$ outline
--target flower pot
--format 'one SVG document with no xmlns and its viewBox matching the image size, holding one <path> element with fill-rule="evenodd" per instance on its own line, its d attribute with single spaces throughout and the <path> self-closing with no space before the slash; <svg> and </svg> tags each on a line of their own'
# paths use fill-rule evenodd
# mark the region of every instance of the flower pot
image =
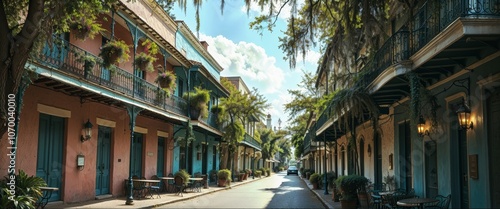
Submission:
<svg viewBox="0 0 500 209">
<path fill-rule="evenodd" d="M 341 204 L 341 208 L 344 209 L 357 209 L 357 200 L 340 200 Z"/>
<path fill-rule="evenodd" d="M 360 192 L 359 194 L 358 192 L 358 198 L 360 205 L 362 209 L 367 209 L 369 208 L 368 193 L 364 192 Z"/>
<path fill-rule="evenodd" d="M 221 187 L 225 187 L 226 185 L 227 180 L 225 179 L 218 179 L 218 186 Z"/>
<path fill-rule="evenodd" d="M 191 108 L 190 111 L 190 116 L 191 120 L 199 120 L 200 115 L 200 111 L 193 108 Z"/>
<path fill-rule="evenodd" d="M 312 183 L 313 187 L 314 191 L 315 190 L 319 189 L 318 184 L 319 183 Z"/>
<path fill-rule="evenodd" d="M 158 79 L 158 82 L 161 88 L 170 88 L 170 86 L 172 82 L 170 79 Z"/>
</svg>

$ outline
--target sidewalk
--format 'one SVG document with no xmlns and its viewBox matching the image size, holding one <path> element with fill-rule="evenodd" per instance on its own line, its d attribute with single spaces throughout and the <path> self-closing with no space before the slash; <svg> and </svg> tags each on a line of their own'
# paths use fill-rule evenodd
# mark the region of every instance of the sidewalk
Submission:
<svg viewBox="0 0 500 209">
<path fill-rule="evenodd" d="M 147 199 L 133 200 L 134 205 L 125 205 L 126 197 L 109 198 L 100 200 L 94 200 L 86 201 L 81 203 L 77 203 L 65 204 L 61 202 L 53 202 L 48 204 L 45 208 L 49 209 L 58 208 L 125 208 L 129 209 L 134 208 L 152 208 L 172 203 L 186 200 L 194 198 L 211 193 L 231 188 L 229 187 L 217 187 L 215 183 L 210 184 L 208 189 L 201 189 L 201 192 L 193 192 L 183 193 L 183 197 L 179 196 L 174 193 L 166 193 L 160 194 L 161 198 L 157 198 L 156 194 L 154 199 L 145 198 Z M 242 182 L 231 182 L 231 187 L 234 187 L 256 181 L 267 177 L 263 177 L 261 178 L 254 178 L 256 179 L 249 178 Z"/>
<path fill-rule="evenodd" d="M 129 209 L 134 208 L 153 208 L 172 203 L 195 198 L 204 195 L 219 191 L 225 190 L 231 188 L 217 187 L 215 183 L 211 183 L 208 189 L 202 189 L 201 192 L 193 192 L 183 193 L 183 197 L 179 196 L 174 193 L 166 193 L 160 194 L 161 198 L 157 198 L 156 194 L 154 199 L 142 199 L 138 200 L 134 199 L 134 205 L 125 205 L 126 197 L 108 198 L 107 199 L 84 201 L 86 202 L 78 203 L 65 204 L 61 202 L 50 202 L 45 208 L 49 209 L 62 208 L 125 208 Z M 300 177 L 323 204 L 327 208 L 332 209 L 341 209 L 340 202 L 333 202 L 331 195 L 331 191 L 329 191 L 329 195 L 325 195 L 323 190 L 312 190 L 313 187 L 307 179 Z M 251 177 L 242 182 L 232 182 L 230 187 L 235 187 L 262 179 L 266 177 L 252 179 Z M 276 176 L 276 173 L 272 174 Z"/>
<path fill-rule="evenodd" d="M 326 195 L 324 193 L 324 189 L 322 189 L 314 190 L 312 184 L 307 179 L 300 177 L 307 185 L 309 188 L 318 198 L 323 204 L 326 208 L 333 209 L 341 209 L 341 205 L 340 202 L 334 202 L 332 199 L 332 191 L 330 190 L 327 192 L 330 194 Z"/>
</svg>

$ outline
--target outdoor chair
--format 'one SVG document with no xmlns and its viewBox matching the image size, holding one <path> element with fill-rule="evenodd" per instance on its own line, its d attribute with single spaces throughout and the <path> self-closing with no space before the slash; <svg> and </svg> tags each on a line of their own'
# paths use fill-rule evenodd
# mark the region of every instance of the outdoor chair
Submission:
<svg viewBox="0 0 500 209">
<path fill-rule="evenodd" d="M 161 180 L 160 182 L 152 184 L 149 188 L 150 190 L 151 197 L 153 198 L 153 194 L 152 194 L 153 192 L 157 194 L 158 198 L 161 198 L 160 194 L 161 188 L 161 182 L 162 184 Z M 153 180 L 160 180 L 157 175 L 154 175 L 150 178 Z"/>
<path fill-rule="evenodd" d="M 372 191 L 369 192 L 369 207 L 372 209 L 381 209 L 381 207 L 382 199 L 380 195 L 378 195 L 378 192 L 372 190 Z"/>
<path fill-rule="evenodd" d="M 174 178 L 176 193 L 176 195 L 180 194 L 181 196 L 182 198 L 183 196 L 183 191 L 185 186 L 184 181 L 184 179 L 180 176 L 175 176 Z"/>
<path fill-rule="evenodd" d="M 175 192 L 175 183 L 174 179 L 171 179 L 167 180 L 165 184 L 166 184 L 167 192 L 170 192 L 168 193 L 173 192 L 171 193 Z M 171 177 L 173 178 L 175 176 L 171 173 L 170 173 L 166 176 Z"/>
<path fill-rule="evenodd" d="M 142 197 L 144 189 L 142 182 L 139 182 L 133 181 L 133 196 L 137 197 L 139 199 Z M 132 178 L 133 179 L 139 179 L 139 177 L 134 175 Z"/>
<path fill-rule="evenodd" d="M 451 198 L 451 194 L 447 196 L 438 195 L 435 197 L 433 198 L 439 200 L 439 202 L 431 204 L 424 205 L 425 208 L 428 209 L 448 209 L 449 207 L 450 202 Z"/>
</svg>

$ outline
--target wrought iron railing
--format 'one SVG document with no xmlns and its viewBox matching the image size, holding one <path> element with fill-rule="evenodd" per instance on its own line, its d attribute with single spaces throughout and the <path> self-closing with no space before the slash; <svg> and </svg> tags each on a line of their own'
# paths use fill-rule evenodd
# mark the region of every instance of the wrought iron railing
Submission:
<svg viewBox="0 0 500 209">
<path fill-rule="evenodd" d="M 201 118 L 202 121 L 208 125 L 212 127 L 218 129 L 216 130 L 220 130 L 221 125 L 218 124 L 217 121 L 218 114 L 217 114 L 210 112 L 208 113 L 208 118 Z"/>
<path fill-rule="evenodd" d="M 261 146 L 261 144 L 251 136 L 247 133 L 245 133 L 243 142 L 245 142 L 253 146 L 258 149 L 262 149 Z"/>
<path fill-rule="evenodd" d="M 360 75 L 354 86 L 368 86 L 385 70 L 392 65 L 399 63 L 408 59 L 426 45 L 454 21 L 461 17 L 472 17 L 476 18 L 483 17 L 500 17 L 500 0 L 441 0 L 439 1 L 427 1 L 403 27 L 388 39 L 369 61 L 360 71 Z M 317 123 L 312 126 L 320 127 L 326 123 L 328 119 L 334 116 L 331 103 L 321 114 L 318 118 Z"/>
<path fill-rule="evenodd" d="M 58 38 L 54 38 L 54 42 L 46 46 L 36 61 L 42 64 L 64 72 L 69 73 L 88 82 L 102 86 L 157 107 L 164 110 L 174 112 L 186 116 L 186 112 L 180 107 L 185 106 L 185 100 L 179 97 L 173 95 L 167 96 L 166 92 L 156 85 L 150 83 L 145 80 L 134 75 L 116 66 L 111 66 L 112 70 L 103 67 L 102 62 L 100 58 L 64 40 Z M 89 62 L 90 59 L 96 62 Z"/>
</svg>

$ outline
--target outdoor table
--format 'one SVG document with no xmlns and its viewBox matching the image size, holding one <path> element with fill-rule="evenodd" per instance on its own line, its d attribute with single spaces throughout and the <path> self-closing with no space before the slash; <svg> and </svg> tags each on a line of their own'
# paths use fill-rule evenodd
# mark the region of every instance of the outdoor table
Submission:
<svg viewBox="0 0 500 209">
<path fill-rule="evenodd" d="M 397 205 L 403 207 L 418 207 L 423 209 L 423 205 L 426 203 L 434 203 L 439 202 L 439 200 L 431 198 L 410 198 L 408 199 L 404 199 L 397 201 Z"/>
<path fill-rule="evenodd" d="M 168 181 L 171 180 L 173 181 L 175 178 L 173 177 L 157 177 L 161 180 L 163 180 L 167 181 L 166 186 L 165 186 L 163 191 L 166 192 L 164 191 L 168 192 L 169 191 L 169 187 L 171 186 Z"/>
<path fill-rule="evenodd" d="M 52 192 L 57 191 L 60 189 L 56 187 L 40 187 L 40 188 L 42 192 L 43 193 L 41 198 L 39 200 L 37 204 L 37 208 L 41 208 L 44 209 L 47 204 L 49 199 L 51 198 Z"/>
<path fill-rule="evenodd" d="M 191 185 L 192 190 L 194 190 L 198 192 L 201 192 L 201 184 L 203 180 L 204 179 L 200 177 L 196 177 L 194 178 L 189 178 L 190 181 L 193 181 Z"/>
<path fill-rule="evenodd" d="M 139 182 L 144 183 L 144 189 L 146 190 L 147 194 L 143 195 L 146 197 L 147 196 L 153 197 L 153 195 L 150 190 L 150 186 L 154 183 L 159 183 L 162 181 L 160 180 L 144 179 L 132 179 L 132 182 Z M 125 180 L 127 183 L 129 179 L 125 179 Z"/>
</svg>

